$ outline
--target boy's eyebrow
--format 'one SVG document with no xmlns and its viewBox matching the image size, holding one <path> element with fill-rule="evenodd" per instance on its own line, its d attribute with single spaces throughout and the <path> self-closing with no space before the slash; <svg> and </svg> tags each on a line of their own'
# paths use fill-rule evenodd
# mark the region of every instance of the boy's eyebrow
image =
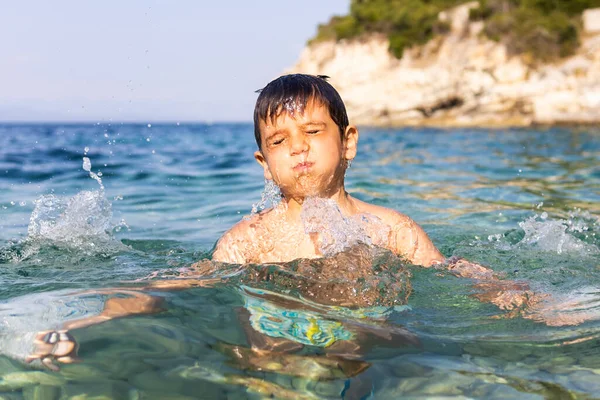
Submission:
<svg viewBox="0 0 600 400">
<path fill-rule="evenodd" d="M 265 140 L 267 140 L 271 138 L 272 137 L 276 136 L 276 135 L 284 133 L 285 130 L 283 129 L 278 129 L 265 137 Z"/>
</svg>

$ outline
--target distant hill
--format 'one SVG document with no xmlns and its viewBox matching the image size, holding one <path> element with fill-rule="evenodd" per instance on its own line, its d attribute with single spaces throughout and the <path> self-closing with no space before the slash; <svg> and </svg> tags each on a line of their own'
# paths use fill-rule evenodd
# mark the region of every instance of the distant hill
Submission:
<svg viewBox="0 0 600 400">
<path fill-rule="evenodd" d="M 491 39 L 505 44 L 510 54 L 528 57 L 533 62 L 547 62 L 573 55 L 580 44 L 581 14 L 585 9 L 600 7 L 600 0 L 479 0 L 479 7 L 471 9 L 470 20 L 475 21 L 484 21 L 484 28 L 482 34 Z M 374 33 L 385 34 L 389 41 L 389 50 L 397 58 L 401 58 L 405 49 L 415 45 L 423 45 L 435 36 L 448 32 L 450 28 L 448 23 L 440 20 L 438 16 L 440 12 L 464 3 L 464 0 L 351 0 L 350 15 L 332 17 L 328 23 L 319 26 L 317 34 L 309 43 L 331 40 L 358 38 Z"/>
</svg>

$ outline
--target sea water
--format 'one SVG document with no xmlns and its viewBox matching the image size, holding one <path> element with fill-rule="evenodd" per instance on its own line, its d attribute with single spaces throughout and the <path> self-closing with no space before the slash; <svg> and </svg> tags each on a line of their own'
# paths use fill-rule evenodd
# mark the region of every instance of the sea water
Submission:
<svg viewBox="0 0 600 400">
<path fill-rule="evenodd" d="M 63 322 L 99 313 L 107 297 L 92 290 L 139 285 L 154 277 L 186 279 L 192 262 L 208 258 L 216 240 L 233 224 L 265 205 L 263 173 L 253 159 L 255 147 L 251 124 L 117 124 L 78 124 L 2 125 L 0 133 L 0 398 L 224 398 L 389 398 L 444 397 L 519 399 L 600 397 L 600 131 L 594 128 L 512 129 L 361 129 L 358 155 L 347 175 L 347 190 L 361 200 L 402 211 L 422 225 L 445 256 L 460 256 L 493 268 L 507 280 L 526 281 L 533 292 L 549 294 L 556 315 L 582 321 L 576 325 L 544 323 L 475 299 L 476 283 L 437 269 L 424 269 L 385 254 L 374 254 L 342 244 L 370 246 L 363 233 L 326 204 L 305 211 L 312 221 L 322 215 L 333 232 L 327 260 L 301 261 L 281 265 L 236 267 L 209 273 L 223 279 L 223 283 L 184 290 L 149 292 L 164 299 L 161 312 L 127 317 L 72 331 L 79 344 L 80 363 L 62 365 L 58 373 L 44 369 L 39 362 L 23 364 L 36 331 L 59 328 Z M 293 351 L 251 352 L 248 304 L 274 321 L 281 318 L 309 338 L 321 338 L 328 329 L 343 338 L 346 331 L 359 332 L 355 348 L 336 352 L 316 341 Z M 332 299 L 335 293 L 318 294 L 319 285 L 351 293 L 379 289 L 362 307 L 341 306 Z M 352 279 L 358 267 L 372 271 L 366 279 Z"/>
</svg>

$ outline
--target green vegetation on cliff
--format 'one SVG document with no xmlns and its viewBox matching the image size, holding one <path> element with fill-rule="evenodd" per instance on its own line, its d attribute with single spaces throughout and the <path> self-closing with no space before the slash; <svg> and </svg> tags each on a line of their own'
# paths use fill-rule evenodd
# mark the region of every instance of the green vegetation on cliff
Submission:
<svg viewBox="0 0 600 400">
<path fill-rule="evenodd" d="M 479 0 L 480 7 L 471 11 L 471 20 L 483 20 L 485 24 L 484 33 L 491 39 L 506 43 L 511 54 L 526 54 L 532 60 L 548 61 L 572 54 L 579 44 L 578 38 L 581 27 L 581 12 L 588 8 L 600 7 L 600 0 Z M 466 2 L 466 0 L 351 0 L 350 13 L 345 16 L 335 16 L 328 23 L 319 26 L 317 36 L 310 42 L 356 38 L 369 33 L 386 34 L 390 42 L 390 50 L 396 57 L 401 58 L 404 48 L 425 43 L 435 35 L 444 33 L 449 29 L 448 25 L 438 20 L 439 12 Z"/>
</svg>

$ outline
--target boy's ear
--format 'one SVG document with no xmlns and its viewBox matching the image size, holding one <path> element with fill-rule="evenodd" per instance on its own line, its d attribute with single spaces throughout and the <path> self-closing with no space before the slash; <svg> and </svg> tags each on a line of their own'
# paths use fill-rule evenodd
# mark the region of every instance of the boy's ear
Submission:
<svg viewBox="0 0 600 400">
<path fill-rule="evenodd" d="M 257 151 L 253 154 L 257 162 L 263 167 L 264 173 L 264 178 L 268 180 L 272 180 L 273 178 L 266 161 L 261 151 Z"/>
<path fill-rule="evenodd" d="M 344 157 L 346 160 L 350 160 L 354 159 L 357 153 L 357 147 L 359 135 L 358 130 L 355 125 L 349 125 L 346 129 L 344 135 Z"/>
</svg>

